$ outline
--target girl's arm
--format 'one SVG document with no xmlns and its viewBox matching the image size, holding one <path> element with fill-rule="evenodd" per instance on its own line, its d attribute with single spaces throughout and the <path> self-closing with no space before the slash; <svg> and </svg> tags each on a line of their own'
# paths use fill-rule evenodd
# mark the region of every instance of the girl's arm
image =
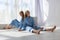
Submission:
<svg viewBox="0 0 60 40">
<path fill-rule="evenodd" d="M 30 19 L 25 19 L 25 21 L 28 26 L 32 26 L 33 24 L 32 25 L 33 21 L 31 17 Z"/>
</svg>

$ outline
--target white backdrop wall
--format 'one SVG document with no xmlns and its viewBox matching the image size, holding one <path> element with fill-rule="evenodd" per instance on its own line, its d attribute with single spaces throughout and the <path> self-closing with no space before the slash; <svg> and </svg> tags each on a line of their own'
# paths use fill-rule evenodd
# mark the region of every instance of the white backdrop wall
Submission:
<svg viewBox="0 0 60 40">
<path fill-rule="evenodd" d="M 26 10 L 29 10 L 31 12 L 31 16 L 35 16 L 35 5 L 34 7 L 35 3 L 35 0 L 0 0 L 0 24 L 8 24 L 14 19 L 18 19 L 20 22 L 20 17 L 19 13 L 22 9 L 25 13 Z"/>
<path fill-rule="evenodd" d="M 24 10 L 25 11 L 24 9 L 28 9 L 33 13 L 31 13 L 32 16 L 35 16 L 35 9 L 34 6 L 35 6 L 34 4 L 36 4 L 34 3 L 35 2 L 35 0 L 32 1 L 32 0 L 30 0 L 27 2 L 27 0 L 26 1 L 21 0 L 22 2 L 21 6 L 20 6 L 20 1 L 17 1 L 17 0 L 0 0 L 0 24 L 6 24 L 6 23 L 10 23 L 11 19 L 14 19 L 17 18 L 17 16 L 20 16 L 18 15 L 20 10 Z M 43 6 L 43 10 L 42 11 L 43 11 L 43 14 L 45 14 L 45 16 L 43 16 L 44 20 L 46 21 L 46 25 L 57 25 L 57 26 L 60 26 L 60 0 L 43 0 L 44 1 L 42 6 Z M 23 9 L 21 9 L 22 6 L 23 6 Z M 48 17 L 46 16 L 47 13 Z M 24 6 L 23 5 L 24 5 Z M 20 7 L 20 8 L 19 7 Z M 36 13 L 37 14 L 37 13 Z M 40 16 L 40 15 L 39 15 Z M 19 18 L 19 17 L 18 17 Z"/>
<path fill-rule="evenodd" d="M 47 24 L 45 25 L 55 25 L 60 26 L 60 0 L 47 0 L 49 4 L 49 10 L 48 17 L 46 21 Z"/>
</svg>

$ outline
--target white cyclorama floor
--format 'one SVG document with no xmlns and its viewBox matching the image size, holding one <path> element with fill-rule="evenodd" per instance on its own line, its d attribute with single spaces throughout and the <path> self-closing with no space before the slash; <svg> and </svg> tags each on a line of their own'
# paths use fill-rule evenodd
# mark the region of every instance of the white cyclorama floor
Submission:
<svg viewBox="0 0 60 40">
<path fill-rule="evenodd" d="M 19 32 L 18 30 L 17 32 L 17 29 L 3 30 L 0 30 L 0 40 L 60 40 L 60 28 L 59 27 L 53 32 L 48 32 L 42 31 L 40 35 L 39 35 L 32 33 L 24 31 Z"/>
</svg>

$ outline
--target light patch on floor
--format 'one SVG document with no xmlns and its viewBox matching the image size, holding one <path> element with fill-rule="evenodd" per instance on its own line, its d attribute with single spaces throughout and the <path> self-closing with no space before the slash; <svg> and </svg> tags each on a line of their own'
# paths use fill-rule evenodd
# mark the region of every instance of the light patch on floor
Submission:
<svg viewBox="0 0 60 40">
<path fill-rule="evenodd" d="M 60 40 L 60 27 L 57 27 L 55 31 L 53 32 L 48 32 L 42 31 L 40 35 L 39 35 L 25 31 L 21 31 L 20 33 L 17 29 L 3 30 L 0 30 L 0 40 Z"/>
</svg>

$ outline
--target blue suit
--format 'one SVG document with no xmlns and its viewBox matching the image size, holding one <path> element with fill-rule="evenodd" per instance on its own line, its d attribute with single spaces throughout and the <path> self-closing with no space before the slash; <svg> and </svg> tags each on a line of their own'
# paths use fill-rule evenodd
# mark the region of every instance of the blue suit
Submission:
<svg viewBox="0 0 60 40">
<path fill-rule="evenodd" d="M 32 17 L 26 17 L 25 20 L 26 25 L 32 27 L 33 27 L 34 23 L 34 21 Z"/>
<path fill-rule="evenodd" d="M 40 27 L 36 26 L 34 22 L 34 19 L 31 17 L 26 17 L 24 21 L 25 21 L 26 26 L 26 30 L 31 31 L 35 29 L 36 30 L 40 29 Z"/>
<path fill-rule="evenodd" d="M 12 20 L 13 21 L 9 24 L 12 26 L 15 26 L 17 28 L 21 28 L 19 29 L 25 30 L 25 25 L 24 20 L 21 20 L 20 22 L 16 19 Z"/>
</svg>

